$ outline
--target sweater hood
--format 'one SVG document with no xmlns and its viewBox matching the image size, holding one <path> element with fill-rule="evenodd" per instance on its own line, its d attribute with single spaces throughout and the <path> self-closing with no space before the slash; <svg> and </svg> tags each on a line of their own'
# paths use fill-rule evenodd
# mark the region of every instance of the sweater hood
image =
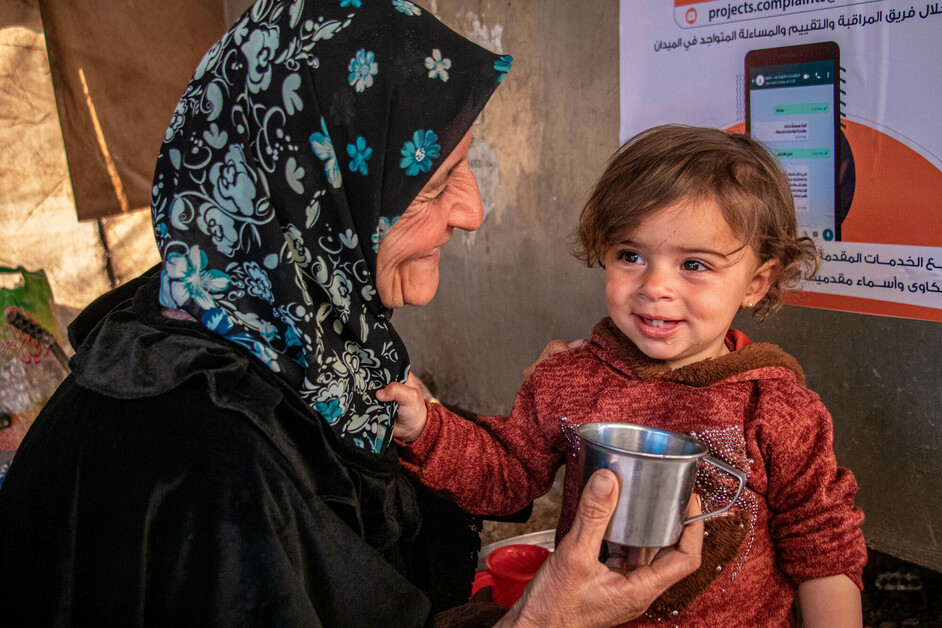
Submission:
<svg viewBox="0 0 942 628">
<path fill-rule="evenodd" d="M 610 317 L 606 317 L 595 326 L 589 350 L 601 360 L 629 376 L 642 380 L 659 379 L 697 387 L 703 387 L 729 380 L 737 380 L 789 376 L 778 369 L 787 369 L 797 380 L 800 385 L 805 386 L 805 376 L 797 361 L 775 344 L 761 342 L 753 343 L 741 332 L 731 329 L 727 336 L 727 345 L 732 344 L 730 353 L 717 358 L 703 360 L 672 370 L 665 361 L 652 359 L 641 352 L 633 342 L 617 327 Z M 760 377 L 755 370 L 774 368 L 776 372 L 765 371 Z"/>
</svg>

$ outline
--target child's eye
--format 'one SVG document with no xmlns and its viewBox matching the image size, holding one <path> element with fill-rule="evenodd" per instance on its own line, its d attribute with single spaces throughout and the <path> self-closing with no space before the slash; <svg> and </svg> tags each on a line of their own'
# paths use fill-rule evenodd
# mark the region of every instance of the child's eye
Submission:
<svg viewBox="0 0 942 628">
<path fill-rule="evenodd" d="M 627 250 L 618 252 L 618 259 L 627 263 L 632 264 L 639 264 L 644 263 L 643 258 L 637 253 L 633 251 Z"/>
<path fill-rule="evenodd" d="M 685 260 L 682 265 L 682 268 L 687 271 L 700 271 L 709 270 L 709 268 L 702 262 L 698 260 L 693 259 L 689 260 Z"/>
</svg>

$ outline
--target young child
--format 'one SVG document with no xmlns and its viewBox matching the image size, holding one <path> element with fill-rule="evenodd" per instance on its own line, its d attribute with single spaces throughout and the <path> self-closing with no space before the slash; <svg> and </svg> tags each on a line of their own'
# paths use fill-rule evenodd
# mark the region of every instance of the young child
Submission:
<svg viewBox="0 0 942 628">
<path fill-rule="evenodd" d="M 578 447 L 575 426 L 596 421 L 631 422 L 693 435 L 708 445 L 711 454 L 746 472 L 748 485 L 729 515 L 707 521 L 701 569 L 664 594 L 635 625 L 792 626 L 796 587 L 805 626 L 860 626 L 860 586 L 867 550 L 859 527 L 864 515 L 852 503 L 857 487 L 852 473 L 835 465 L 831 418 L 816 394 L 807 389 L 798 362 L 773 344 L 755 343 L 729 326 L 741 307 L 762 318 L 779 308 L 784 294 L 801 277 L 817 271 L 817 253 L 812 241 L 798 237 L 795 211 L 787 178 L 775 158 L 755 140 L 713 129 L 668 125 L 650 129 L 629 140 L 612 158 L 581 214 L 579 233 L 582 260 L 605 268 L 608 316 L 596 325 L 590 343 L 543 360 L 519 391 L 509 417 L 479 417 L 474 423 L 453 415 L 438 403 L 424 403 L 418 388 L 391 383 L 377 397 L 401 402 L 395 430 L 404 467 L 424 484 L 475 514 L 513 513 L 550 489 L 559 465 L 573 459 Z M 704 465 L 696 483 L 705 510 L 727 503 L 728 477 Z M 569 530 L 580 490 L 578 473 L 566 473 L 557 540 Z"/>
</svg>

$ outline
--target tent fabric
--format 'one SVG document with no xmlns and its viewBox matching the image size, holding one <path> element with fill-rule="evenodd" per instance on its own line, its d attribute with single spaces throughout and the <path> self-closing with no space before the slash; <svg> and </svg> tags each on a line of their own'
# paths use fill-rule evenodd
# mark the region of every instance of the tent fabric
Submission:
<svg viewBox="0 0 942 628">
<path fill-rule="evenodd" d="M 188 0 L 127 0 L 118 4 L 108 0 L 85 0 L 78 2 L 39 0 L 56 101 L 79 220 L 92 219 L 150 207 L 152 181 L 157 154 L 177 102 L 202 55 L 227 28 L 223 2 L 192 2 Z"/>
</svg>

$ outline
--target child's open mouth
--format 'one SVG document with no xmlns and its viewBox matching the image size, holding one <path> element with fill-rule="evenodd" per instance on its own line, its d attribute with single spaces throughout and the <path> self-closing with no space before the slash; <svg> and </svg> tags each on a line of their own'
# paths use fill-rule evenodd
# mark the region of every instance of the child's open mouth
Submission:
<svg viewBox="0 0 942 628">
<path fill-rule="evenodd" d="M 680 320 L 674 320 L 650 318 L 642 315 L 635 315 L 640 331 L 646 335 L 655 338 L 662 338 L 670 336 L 677 330 L 682 321 Z"/>
</svg>

